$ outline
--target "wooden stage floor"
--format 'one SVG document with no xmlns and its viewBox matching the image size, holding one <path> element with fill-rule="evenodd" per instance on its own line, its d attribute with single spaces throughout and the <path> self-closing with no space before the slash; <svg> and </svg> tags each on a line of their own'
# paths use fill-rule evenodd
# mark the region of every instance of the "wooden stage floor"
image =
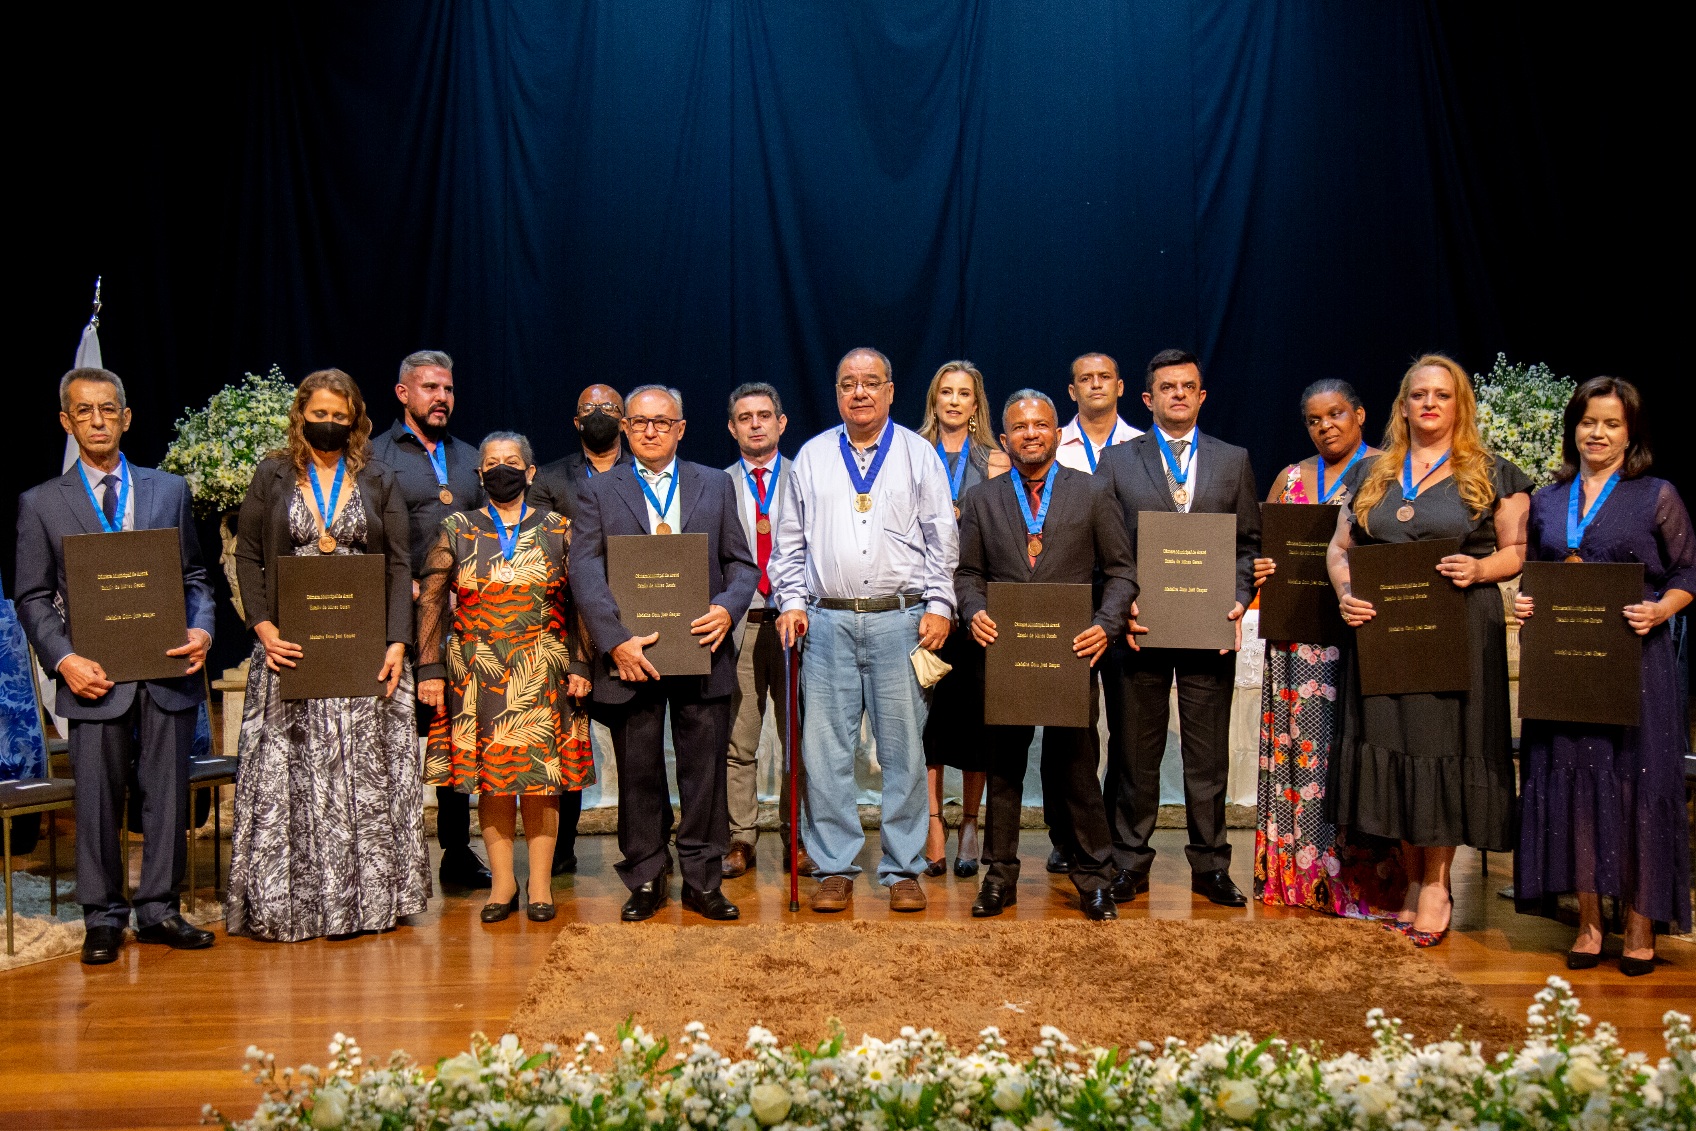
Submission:
<svg viewBox="0 0 1696 1131">
<path fill-rule="evenodd" d="M 585 837 L 579 841 L 580 874 L 555 884 L 561 915 L 550 925 L 515 919 L 489 928 L 476 919 L 483 893 L 434 898 L 426 915 L 390 933 L 341 941 L 271 944 L 219 937 L 211 951 L 181 952 L 129 943 L 116 965 L 87 969 L 71 957 L 0 974 L 0 1127 L 195 1127 L 202 1103 L 211 1102 L 233 1117 L 250 1115 L 258 1095 L 239 1073 L 244 1051 L 252 1043 L 276 1054 L 280 1064 L 324 1063 L 329 1037 L 338 1030 L 357 1036 L 370 1063 L 401 1046 L 425 1064 L 463 1049 L 473 1029 L 499 1035 L 561 923 L 615 921 L 625 893 L 611 868 L 617 849 L 612 837 Z M 1562 958 L 1571 933 L 1562 925 L 1519 915 L 1495 891 L 1511 881 L 1511 858 L 1496 854 L 1485 878 L 1478 853 L 1463 848 L 1456 863 L 1456 931 L 1429 955 L 1517 1020 L 1549 974 L 1570 978 L 1591 1016 L 1617 1025 L 1628 1047 L 1661 1054 L 1659 1017 L 1667 1008 L 1696 1009 L 1696 945 L 1664 940 L 1661 967 L 1647 978 L 1626 980 L 1610 962 L 1593 971 L 1568 973 Z M 1217 908 L 1189 893 L 1180 830 L 1160 830 L 1152 891 L 1123 912 L 1127 918 L 1268 918 L 1308 913 L 1251 905 L 1246 911 Z M 1019 903 L 1006 914 L 1023 919 L 1075 916 L 1069 880 L 1042 872 L 1047 835 L 1028 831 L 1021 842 L 1026 864 Z M 758 873 L 725 883 L 747 922 L 787 919 L 787 881 L 778 867 L 778 840 L 763 836 Z M 967 920 L 978 881 L 947 878 L 928 882 L 930 919 Z M 851 914 L 864 919 L 892 918 L 882 891 L 862 876 Z M 1233 831 L 1236 882 L 1249 890 L 1253 833 Z M 681 909 L 674 896 L 658 920 L 735 931 L 736 924 L 710 924 Z M 860 862 L 875 867 L 875 835 Z M 915 971 L 915 977 L 946 976 L 942 971 Z"/>
</svg>

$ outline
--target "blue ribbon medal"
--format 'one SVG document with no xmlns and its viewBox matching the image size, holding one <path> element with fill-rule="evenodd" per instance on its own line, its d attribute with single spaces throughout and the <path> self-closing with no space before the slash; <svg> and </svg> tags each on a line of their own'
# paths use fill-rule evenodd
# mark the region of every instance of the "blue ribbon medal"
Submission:
<svg viewBox="0 0 1696 1131">
<path fill-rule="evenodd" d="M 954 505 L 954 514 L 957 520 L 960 516 L 959 499 L 969 458 L 970 445 L 969 443 L 960 450 L 958 462 L 953 470 L 948 472 L 948 476 L 951 499 Z M 946 471 L 948 467 L 947 454 L 940 438 L 936 445 L 936 450 Z"/>
<path fill-rule="evenodd" d="M 756 521 L 755 528 L 757 534 L 769 534 L 771 530 L 769 511 L 781 470 L 782 456 L 775 453 L 770 471 L 770 485 L 763 494 L 745 460 L 739 458 L 750 493 L 756 504 Z"/>
<path fill-rule="evenodd" d="M 127 464 L 127 458 L 120 454 L 116 508 L 116 525 L 108 521 L 102 508 L 94 493 L 83 468 L 83 461 L 79 458 L 76 463 L 78 473 L 97 518 L 103 530 L 108 533 L 121 532 L 125 514 L 131 479 Z"/>
<path fill-rule="evenodd" d="M 1168 472 L 1176 485 L 1172 492 L 1172 500 L 1180 508 L 1188 504 L 1189 496 L 1187 488 L 1187 480 L 1189 473 L 1189 467 L 1180 467 L 1179 462 L 1174 455 L 1162 429 L 1156 425 L 1153 431 Z M 1193 462 L 1193 443 L 1191 453 Z"/>
<path fill-rule="evenodd" d="M 1586 513 L 1581 515 L 1582 487 L 1582 476 L 1575 476 L 1570 488 L 1566 532 L 1566 544 L 1568 549 L 1567 562 L 1582 562 L 1579 550 L 1584 534 L 1597 516 L 1621 477 L 1621 470 L 1616 470 L 1609 478 Z"/>
<path fill-rule="evenodd" d="M 1342 471 L 1328 492 L 1325 486 L 1325 458 L 1321 455 L 1316 459 L 1317 475 L 1317 486 L 1320 504 L 1326 504 L 1335 496 L 1349 470 L 1363 458 L 1367 451 L 1367 445 L 1363 442 Z"/>
<path fill-rule="evenodd" d="M 1027 554 L 1032 559 L 1039 557 L 1043 550 L 1042 533 L 1046 515 L 1050 505 L 1054 483 L 1057 475 L 1058 463 L 1051 463 L 1045 478 L 1037 512 L 1033 516 L 1021 476 L 1013 475 L 1008 478 L 1020 480 L 1013 487 L 1027 531 Z"/>
<path fill-rule="evenodd" d="M 339 458 L 327 506 L 321 486 L 316 465 L 309 467 L 308 478 L 313 490 L 321 522 L 321 531 L 317 545 L 322 554 L 333 554 L 337 547 L 337 539 L 329 530 L 329 525 L 335 514 L 345 475 L 345 458 Z"/>
<path fill-rule="evenodd" d="M 654 529 L 654 534 L 665 535 L 673 532 L 669 523 L 664 520 L 676 495 L 678 481 L 680 477 L 674 463 L 667 495 L 663 505 L 648 484 L 646 478 L 638 472 L 636 476 L 637 481 L 659 518 Z"/>
<path fill-rule="evenodd" d="M 512 561 L 515 555 L 520 530 L 528 509 L 526 501 L 521 503 L 519 520 L 510 528 L 505 526 L 492 502 L 486 509 L 494 526 L 500 550 L 500 559 L 493 564 L 492 572 L 495 579 L 503 584 L 509 584 L 514 580 L 515 570 Z"/>
<path fill-rule="evenodd" d="M 1096 470 L 1099 457 L 1088 435 L 1084 430 L 1080 421 L 1078 429 L 1083 444 L 1090 471 L 1092 475 Z M 1100 450 L 1104 455 L 1106 447 L 1113 446 L 1119 423 L 1116 419 L 1107 439 Z"/>
<path fill-rule="evenodd" d="M 1415 484 L 1412 477 L 1412 458 L 1410 446 L 1404 459 L 1404 469 L 1402 477 L 1402 490 L 1403 504 L 1396 512 L 1397 520 L 1405 523 L 1413 519 L 1415 512 L 1413 504 L 1418 495 L 1419 487 L 1449 459 L 1450 453 L 1446 451 Z"/>
<path fill-rule="evenodd" d="M 891 418 L 880 436 L 877 451 L 866 474 L 861 475 L 845 429 L 839 436 L 839 448 L 847 472 L 856 492 L 853 507 L 859 513 L 869 512 L 873 505 L 871 490 L 891 447 L 894 425 Z"/>
</svg>

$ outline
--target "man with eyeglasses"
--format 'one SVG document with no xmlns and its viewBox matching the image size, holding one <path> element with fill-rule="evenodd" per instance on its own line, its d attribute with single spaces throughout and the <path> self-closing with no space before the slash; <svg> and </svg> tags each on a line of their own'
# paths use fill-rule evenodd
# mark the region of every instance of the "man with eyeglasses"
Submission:
<svg viewBox="0 0 1696 1131">
<path fill-rule="evenodd" d="M 922 911 L 927 901 L 918 877 L 923 871 L 928 802 L 922 737 L 929 704 L 915 667 L 920 649 L 936 652 L 949 635 L 955 603 L 953 576 L 958 557 L 958 537 L 946 470 L 931 444 L 889 419 L 894 390 L 889 360 L 875 349 L 861 347 L 844 356 L 836 370 L 837 405 L 844 424 L 810 440 L 795 458 L 768 572 L 780 606 L 778 633 L 786 648 L 805 637 L 803 751 L 807 805 L 803 815 L 804 839 L 821 878 L 810 902 L 814 912 L 844 911 L 851 904 L 856 856 L 865 842 L 857 807 L 854 755 L 862 714 L 868 714 L 882 772 L 880 883 L 890 888 L 891 910 Z"/>
<path fill-rule="evenodd" d="M 677 848 L 684 906 L 714 920 L 736 919 L 740 910 L 721 893 L 722 860 L 730 845 L 725 762 L 737 662 L 730 630 L 747 612 L 760 576 L 742 531 L 733 482 L 721 471 L 675 458 L 686 427 L 680 392 L 650 384 L 630 392 L 623 428 L 636 461 L 593 476 L 578 488 L 579 514 L 570 548 L 569 583 L 594 649 L 593 699 L 610 727 L 619 779 L 619 874 L 631 892 L 620 913 L 625 922 L 649 919 L 666 901 L 666 834 L 670 805 L 662 731 L 669 706 L 681 808 L 677 824 Z M 709 607 L 688 629 L 713 655 L 708 676 L 661 676 L 643 653 L 659 633 L 638 637 L 623 625 L 607 576 L 606 539 L 621 535 L 665 537 L 673 532 L 707 535 Z"/>
<path fill-rule="evenodd" d="M 583 484 L 596 475 L 630 463 L 631 457 L 621 430 L 625 399 L 609 385 L 595 383 L 583 389 L 577 400 L 574 422 L 580 446 L 562 458 L 539 467 L 526 497 L 533 509 L 552 511 L 574 521 L 577 516 L 577 495 Z M 575 848 L 584 790 L 562 791 L 559 832 L 555 845 L 552 873 L 556 876 L 577 871 Z M 597 759 L 603 759 L 612 739 L 593 701 L 590 705 L 592 747 Z"/>
</svg>

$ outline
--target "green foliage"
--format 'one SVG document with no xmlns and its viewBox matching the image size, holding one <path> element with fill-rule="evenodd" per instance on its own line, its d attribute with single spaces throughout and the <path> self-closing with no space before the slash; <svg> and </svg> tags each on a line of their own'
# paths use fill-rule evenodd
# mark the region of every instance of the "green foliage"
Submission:
<svg viewBox="0 0 1696 1131">
<path fill-rule="evenodd" d="M 1513 462 L 1539 485 L 1551 483 L 1561 464 L 1563 412 L 1577 385 L 1572 378 L 1557 377 L 1549 367 L 1541 362 L 1528 365 L 1512 364 L 1499 352 L 1490 373 L 1474 377 L 1478 409 L 1478 427 L 1486 447 L 1495 454 Z"/>
<path fill-rule="evenodd" d="M 241 381 L 217 392 L 203 409 L 190 412 L 176 423 L 177 434 L 160 463 L 162 469 L 182 476 L 188 481 L 196 512 L 206 517 L 239 507 L 259 462 L 271 451 L 285 447 L 289 412 L 296 390 L 274 364 L 263 377 L 248 372 Z"/>
</svg>

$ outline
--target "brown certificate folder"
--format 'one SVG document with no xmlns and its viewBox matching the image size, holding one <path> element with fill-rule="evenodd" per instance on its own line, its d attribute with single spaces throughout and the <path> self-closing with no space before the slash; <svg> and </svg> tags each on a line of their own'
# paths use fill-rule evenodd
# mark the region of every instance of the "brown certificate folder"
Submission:
<svg viewBox="0 0 1696 1131">
<path fill-rule="evenodd" d="M 1091 625 L 1095 615 L 1091 585 L 993 582 L 987 586 L 987 613 L 997 626 L 997 641 L 985 650 L 985 723 L 989 725 L 1087 727 L 1090 721 L 1091 694 L 1089 661 L 1074 654 L 1072 640 Z"/>
<path fill-rule="evenodd" d="M 1276 561 L 1276 571 L 1260 588 L 1259 636 L 1265 640 L 1339 645 L 1347 640 L 1347 626 L 1343 623 L 1326 566 L 1327 549 L 1337 526 L 1338 506 L 1332 505 L 1277 504 L 1262 504 L 1262 555 Z"/>
<path fill-rule="evenodd" d="M 713 655 L 689 629 L 693 621 L 708 611 L 710 596 L 708 585 L 708 535 L 692 534 L 608 536 L 606 556 L 609 586 L 619 609 L 621 623 L 637 637 L 659 632 L 659 639 L 645 650 L 646 658 L 662 676 L 709 675 Z M 732 646 L 727 639 L 720 647 Z"/>
<path fill-rule="evenodd" d="M 1526 562 L 1521 588 L 1534 599 L 1534 613 L 1520 629 L 1519 716 L 1524 718 L 1588 724 L 1638 726 L 1641 722 L 1641 668 L 1642 642 L 1621 613 L 1625 606 L 1643 601 L 1644 567 L 1641 563 Z"/>
<path fill-rule="evenodd" d="M 186 611 L 179 530 L 172 528 L 67 536 L 63 539 L 69 628 L 75 653 L 99 663 L 110 681 L 120 683 L 183 677 L 190 662 L 186 657 L 169 657 L 164 652 L 187 643 Z"/>
<path fill-rule="evenodd" d="M 1463 592 L 1435 570 L 1440 558 L 1460 552 L 1457 539 L 1355 546 L 1349 553 L 1352 594 L 1374 604 L 1375 616 L 1356 630 L 1362 695 L 1380 695 L 1469 691 L 1472 665 Z"/>
<path fill-rule="evenodd" d="M 1236 644 L 1235 625 L 1227 617 L 1236 601 L 1236 540 L 1237 518 L 1234 514 L 1143 511 L 1138 514 L 1137 577 L 1140 590 L 1137 622 L 1150 631 L 1138 637 L 1141 648 L 1232 649 Z"/>
<path fill-rule="evenodd" d="M 280 694 L 284 700 L 370 697 L 383 693 L 377 678 L 388 646 L 385 555 L 378 554 L 316 555 L 278 558 L 275 569 L 278 589 L 278 631 L 283 639 L 302 647 L 295 668 L 280 669 Z"/>
</svg>

